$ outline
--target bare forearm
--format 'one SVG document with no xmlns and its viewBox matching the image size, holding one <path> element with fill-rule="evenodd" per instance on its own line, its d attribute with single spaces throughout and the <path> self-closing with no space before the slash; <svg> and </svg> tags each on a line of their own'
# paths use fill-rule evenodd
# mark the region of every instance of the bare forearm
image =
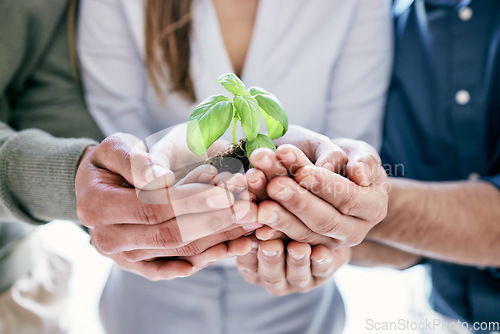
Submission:
<svg viewBox="0 0 500 334">
<path fill-rule="evenodd" d="M 352 254 L 350 264 L 353 265 L 365 267 L 387 267 L 402 270 L 411 267 L 420 262 L 422 258 L 421 256 L 405 252 L 401 250 L 373 241 L 365 240 L 360 244 L 352 248 Z"/>
<path fill-rule="evenodd" d="M 376 226 L 367 236 L 371 239 L 413 253 L 432 258 L 466 265 L 487 266 L 500 266 L 500 244 L 498 240 L 500 236 L 500 192 L 495 187 L 488 183 L 480 181 L 445 182 L 435 183 L 406 180 L 392 178 L 391 183 L 392 187 L 389 198 L 389 212 L 386 219 Z"/>
</svg>

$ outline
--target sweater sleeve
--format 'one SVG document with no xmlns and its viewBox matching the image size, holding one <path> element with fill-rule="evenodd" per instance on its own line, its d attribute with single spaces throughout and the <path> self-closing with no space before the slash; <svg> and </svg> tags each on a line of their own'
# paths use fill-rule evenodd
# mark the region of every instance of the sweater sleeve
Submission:
<svg viewBox="0 0 500 334">
<path fill-rule="evenodd" d="M 56 138 L 42 131 L 34 129 L 15 132 L 3 123 L 0 123 L 0 220 L 5 221 L 19 220 L 25 222 L 37 224 L 56 219 L 63 219 L 77 221 L 76 210 L 76 198 L 74 188 L 75 173 L 81 156 L 86 147 L 95 143 L 89 139 L 70 139 Z"/>
<path fill-rule="evenodd" d="M 0 50 L 0 221 L 20 221 L 37 224 L 56 219 L 77 221 L 75 187 L 74 183 L 76 171 L 82 154 L 88 145 L 95 145 L 102 135 L 86 109 L 78 82 L 72 74 L 70 62 L 68 40 L 67 1 L 59 1 L 56 7 L 47 6 L 44 2 L 9 1 L 0 3 L 0 16 L 11 29 L 9 34 L 0 32 L 0 44 L 6 46 Z"/>
</svg>

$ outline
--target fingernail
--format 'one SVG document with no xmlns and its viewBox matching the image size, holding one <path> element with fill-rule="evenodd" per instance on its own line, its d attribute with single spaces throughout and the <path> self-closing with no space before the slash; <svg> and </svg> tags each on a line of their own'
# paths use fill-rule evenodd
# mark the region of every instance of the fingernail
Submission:
<svg viewBox="0 0 500 334">
<path fill-rule="evenodd" d="M 367 165 L 362 162 L 357 162 L 358 165 L 361 166 L 362 174 L 362 181 L 360 181 L 360 186 L 370 186 L 371 172 Z"/>
<path fill-rule="evenodd" d="M 312 259 L 313 261 L 319 264 L 321 264 L 325 262 L 325 258 L 320 258 L 318 259 Z"/>
<path fill-rule="evenodd" d="M 152 165 L 149 169 L 145 174 L 144 177 L 146 182 L 148 183 L 160 177 L 165 175 L 169 172 L 171 172 L 169 170 L 159 165 Z"/>
<path fill-rule="evenodd" d="M 270 224 L 272 224 L 278 221 L 278 214 L 277 212 L 273 212 L 271 216 L 268 217 L 261 220 L 261 223 Z"/>
<path fill-rule="evenodd" d="M 244 224 L 240 226 L 245 230 L 249 231 L 251 230 L 255 230 L 263 226 L 262 224 L 258 223 L 252 223 L 248 224 Z"/>
<path fill-rule="evenodd" d="M 269 257 L 273 257 L 277 255 L 278 255 L 278 251 L 272 251 L 261 249 L 262 253 L 266 256 Z"/>
<path fill-rule="evenodd" d="M 270 158 L 267 154 L 263 154 L 263 156 L 259 159 L 256 160 L 256 161 L 259 166 L 260 167 L 266 169 L 270 169 L 272 166 L 272 162 Z"/>
<path fill-rule="evenodd" d="M 333 164 L 331 162 L 327 162 L 323 164 L 322 167 L 332 172 L 335 172 Z"/>
<path fill-rule="evenodd" d="M 272 196 L 273 198 L 281 201 L 285 201 L 290 199 L 293 195 L 293 192 L 290 186 L 286 186 L 278 192 L 276 193 Z"/>
<path fill-rule="evenodd" d="M 255 188 L 261 188 L 259 187 L 263 184 L 263 180 L 261 178 L 257 178 L 255 179 L 249 179 L 247 182 Z"/>
<path fill-rule="evenodd" d="M 298 261 L 298 260 L 302 260 L 306 255 L 307 254 L 295 254 L 292 252 L 288 251 L 288 254 L 293 258 Z"/>
<path fill-rule="evenodd" d="M 289 163 L 292 163 L 296 161 L 296 157 L 294 153 L 291 150 L 287 149 L 281 152 L 280 153 L 281 158 Z"/>
<path fill-rule="evenodd" d="M 232 205 L 232 203 L 229 196 L 225 193 L 220 193 L 218 194 L 209 196 L 206 200 L 208 206 L 215 209 L 228 208 Z"/>
</svg>

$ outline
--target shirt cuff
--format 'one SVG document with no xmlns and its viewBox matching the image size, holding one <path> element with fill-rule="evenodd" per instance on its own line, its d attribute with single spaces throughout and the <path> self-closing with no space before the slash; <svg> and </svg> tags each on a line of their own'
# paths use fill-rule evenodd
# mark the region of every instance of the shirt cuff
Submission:
<svg viewBox="0 0 500 334">
<path fill-rule="evenodd" d="M 482 180 L 486 181 L 490 183 L 496 187 L 500 190 L 500 174 L 496 174 L 496 175 L 484 177 L 481 177 L 481 181 Z"/>
</svg>

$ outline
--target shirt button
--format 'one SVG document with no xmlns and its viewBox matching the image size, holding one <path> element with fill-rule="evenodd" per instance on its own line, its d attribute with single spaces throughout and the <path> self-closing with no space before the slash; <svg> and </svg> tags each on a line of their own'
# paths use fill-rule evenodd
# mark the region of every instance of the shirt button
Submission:
<svg viewBox="0 0 500 334">
<path fill-rule="evenodd" d="M 473 12 L 471 8 L 469 7 L 464 7 L 460 9 L 458 15 L 459 13 L 459 18 L 463 21 L 468 21 L 472 18 L 473 14 Z"/>
<path fill-rule="evenodd" d="M 457 104 L 461 105 L 465 105 L 468 103 L 469 103 L 471 97 L 469 92 L 466 90 L 460 90 L 456 93 L 455 98 L 455 100 Z"/>
<path fill-rule="evenodd" d="M 480 178 L 480 174 L 473 172 L 474 173 L 470 173 L 468 176 L 468 180 L 471 181 L 476 181 Z"/>
</svg>

